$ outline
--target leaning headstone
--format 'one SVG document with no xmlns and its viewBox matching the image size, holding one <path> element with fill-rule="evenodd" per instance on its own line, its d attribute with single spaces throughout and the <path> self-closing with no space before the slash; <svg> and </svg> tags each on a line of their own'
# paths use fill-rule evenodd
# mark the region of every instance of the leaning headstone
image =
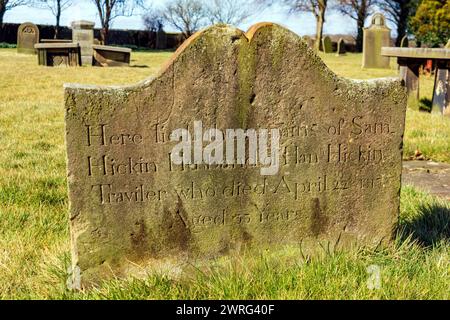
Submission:
<svg viewBox="0 0 450 320">
<path fill-rule="evenodd" d="M 401 40 L 400 48 L 401 47 L 408 48 L 409 46 L 409 41 L 407 36 L 405 35 Z"/>
<path fill-rule="evenodd" d="M 71 23 L 72 33 L 72 41 L 79 44 L 81 49 L 81 55 L 82 65 L 92 66 L 93 62 L 93 57 L 94 51 L 93 53 L 94 35 L 94 29 L 95 23 L 89 21 L 82 20 L 78 21 L 74 21 Z"/>
<path fill-rule="evenodd" d="M 274 24 L 258 24 L 245 33 L 228 25 L 216 25 L 196 34 L 183 44 L 157 76 L 128 87 L 102 87 L 67 85 L 65 91 L 65 113 L 73 268 L 75 282 L 81 277 L 81 287 L 92 285 L 106 278 L 145 274 L 152 271 L 180 274 L 186 266 L 203 264 L 212 258 L 249 250 L 299 248 L 306 254 L 322 248 L 347 248 L 351 246 L 376 246 L 389 241 L 398 220 L 403 136 L 406 107 L 406 94 L 401 81 L 397 79 L 354 81 L 337 77 L 296 34 Z"/>
<path fill-rule="evenodd" d="M 93 65 L 98 66 L 106 67 L 110 67 L 129 66 L 130 62 L 131 54 L 132 50 L 128 48 L 115 47 L 111 46 L 97 45 L 93 45 L 94 54 L 94 58 Z"/>
<path fill-rule="evenodd" d="M 333 51 L 332 42 L 330 37 L 329 36 L 325 36 L 322 40 L 322 49 L 324 53 L 332 53 Z"/>
<path fill-rule="evenodd" d="M 34 49 L 35 44 L 39 43 L 39 29 L 34 23 L 27 22 L 20 25 L 18 29 L 17 38 L 17 52 L 27 54 L 36 54 L 35 47 Z"/>
<path fill-rule="evenodd" d="M 336 54 L 337 56 L 346 54 L 346 46 L 345 42 L 343 38 L 340 38 L 337 45 L 337 54 Z"/>
<path fill-rule="evenodd" d="M 363 42 L 363 57 L 362 68 L 390 68 L 390 58 L 381 56 L 381 47 L 389 47 L 391 42 L 391 31 L 386 25 L 385 21 L 385 17 L 380 13 L 376 13 L 372 18 L 370 27 L 364 29 Z"/>
<path fill-rule="evenodd" d="M 446 48 L 450 49 L 450 39 L 449 39 L 445 47 Z"/>
</svg>

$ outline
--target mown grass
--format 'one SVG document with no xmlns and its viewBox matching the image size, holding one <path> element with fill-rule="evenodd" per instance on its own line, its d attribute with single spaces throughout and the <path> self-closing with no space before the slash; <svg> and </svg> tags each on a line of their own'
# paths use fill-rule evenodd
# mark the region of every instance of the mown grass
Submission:
<svg viewBox="0 0 450 320">
<path fill-rule="evenodd" d="M 303 259 L 293 251 L 280 256 L 276 254 L 245 255 L 227 259 L 221 265 L 200 271 L 193 270 L 192 276 L 185 279 L 174 279 L 154 275 L 145 280 L 111 281 L 94 290 L 83 292 L 70 292 L 66 286 L 70 261 L 70 248 L 67 215 L 68 206 L 66 181 L 62 83 L 75 82 L 99 84 L 130 84 L 156 73 L 162 63 L 170 57 L 170 52 L 133 53 L 132 67 L 112 69 L 90 68 L 46 68 L 37 66 L 36 57 L 19 55 L 10 49 L 0 49 L 0 298 L 5 299 L 188 299 L 212 298 L 247 299 L 253 298 L 284 299 L 319 299 L 323 298 L 344 299 L 415 299 L 450 299 L 449 261 L 450 235 L 449 224 L 450 204 L 409 188 L 402 190 L 401 217 L 396 241 L 391 246 L 381 249 L 363 249 L 344 252 L 325 252 L 321 258 Z M 449 162 L 449 120 L 427 114 L 409 111 L 405 141 L 406 152 L 412 152 L 416 147 L 433 159 Z M 396 70 L 361 70 L 359 66 L 361 55 L 349 55 L 338 58 L 328 54 L 324 59 L 338 74 L 354 78 L 365 78 L 395 75 Z M 369 291 L 367 267 L 375 264 L 381 268 L 381 288 Z"/>
</svg>

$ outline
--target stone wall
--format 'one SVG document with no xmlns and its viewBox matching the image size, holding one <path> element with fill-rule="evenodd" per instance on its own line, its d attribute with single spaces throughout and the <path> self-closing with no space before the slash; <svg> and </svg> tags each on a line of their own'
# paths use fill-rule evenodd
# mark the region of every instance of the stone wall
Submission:
<svg viewBox="0 0 450 320">
<path fill-rule="evenodd" d="M 138 30 L 114 30 L 110 30 L 110 45 L 116 45 L 134 47 L 139 47 L 155 49 L 176 49 L 182 42 L 182 38 L 180 34 L 176 33 L 165 33 L 166 41 L 162 42 L 163 45 L 157 46 L 157 33 L 148 31 Z M 12 44 L 17 44 L 17 31 L 20 24 L 4 23 L 2 32 L 0 32 L 0 42 L 4 42 Z M 52 39 L 54 36 L 54 26 L 48 25 L 38 25 L 40 32 L 40 39 Z M 60 32 L 60 38 L 65 39 L 71 39 L 72 35 L 72 30 L 68 27 L 61 27 Z M 100 29 L 94 29 L 94 38 L 100 38 Z"/>
</svg>

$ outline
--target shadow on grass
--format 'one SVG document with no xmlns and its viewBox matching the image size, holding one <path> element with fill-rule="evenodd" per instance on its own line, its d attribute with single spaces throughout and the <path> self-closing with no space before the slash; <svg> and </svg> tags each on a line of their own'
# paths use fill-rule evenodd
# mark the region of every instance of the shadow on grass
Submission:
<svg viewBox="0 0 450 320">
<path fill-rule="evenodd" d="M 431 112 L 432 108 L 432 100 L 431 100 L 428 98 L 421 98 L 419 102 L 419 109 L 420 111 Z"/>
<path fill-rule="evenodd" d="M 443 240 L 450 241 L 450 208 L 437 204 L 430 205 L 421 205 L 419 208 L 420 215 L 412 220 L 400 222 L 399 229 L 402 240 L 406 240 L 408 237 L 415 241 L 421 245 L 427 247 L 438 243 Z"/>
<path fill-rule="evenodd" d="M 147 65 L 132 65 L 129 67 L 134 68 L 149 68 L 149 66 Z"/>
</svg>

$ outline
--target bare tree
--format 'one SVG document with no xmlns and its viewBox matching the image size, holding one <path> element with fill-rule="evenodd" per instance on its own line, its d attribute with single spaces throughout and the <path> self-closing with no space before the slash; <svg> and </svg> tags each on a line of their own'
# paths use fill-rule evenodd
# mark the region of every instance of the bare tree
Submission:
<svg viewBox="0 0 450 320">
<path fill-rule="evenodd" d="M 143 17 L 143 22 L 145 27 L 149 32 L 149 38 L 148 47 L 156 49 L 162 49 L 166 47 L 166 43 L 167 39 L 166 35 L 164 31 L 164 19 L 160 11 L 156 9 L 152 8 L 146 8 L 146 13 Z"/>
<path fill-rule="evenodd" d="M 151 9 L 147 9 L 147 13 L 144 15 L 143 20 L 144 25 L 147 31 L 156 32 L 163 30 L 164 24 L 164 19 L 162 15 L 159 11 L 160 10 Z"/>
<path fill-rule="evenodd" d="M 170 0 L 165 6 L 162 10 L 162 15 L 165 21 L 183 34 L 184 38 L 188 38 L 202 27 L 205 25 L 207 14 L 204 4 L 199 0 Z"/>
<path fill-rule="evenodd" d="M 323 33 L 323 28 L 325 21 L 325 16 L 328 4 L 328 0 L 256 0 L 257 3 L 262 4 L 267 6 L 271 6 L 275 4 L 280 4 L 287 9 L 289 13 L 293 14 L 303 12 L 307 12 L 311 13 L 315 16 L 316 20 L 316 37 L 315 46 L 316 50 L 319 50 Z"/>
<path fill-rule="evenodd" d="M 56 19 L 54 35 L 54 38 L 57 39 L 59 35 L 60 27 L 60 23 L 62 12 L 64 11 L 73 5 L 73 1 L 71 0 L 36 0 L 33 5 L 33 6 L 38 8 L 50 10 L 55 18 Z"/>
<path fill-rule="evenodd" d="M 338 10 L 345 15 L 353 19 L 357 22 L 357 29 L 356 46 L 358 51 L 362 51 L 363 43 L 363 33 L 365 21 L 366 19 L 371 13 L 372 6 L 375 4 L 376 0 L 339 0 L 337 6 Z"/>
<path fill-rule="evenodd" d="M 419 0 L 380 0 L 379 6 L 387 14 L 387 18 L 395 24 L 397 31 L 396 46 L 400 46 L 402 38 L 407 34 L 408 24 L 409 18 L 414 15 L 419 2 Z"/>
<path fill-rule="evenodd" d="M 10 10 L 16 7 L 24 5 L 28 5 L 32 3 L 32 0 L 0 0 L 0 41 L 3 41 L 3 21 L 5 13 Z"/>
<path fill-rule="evenodd" d="M 211 24 L 223 23 L 226 24 L 237 25 L 243 22 L 251 16 L 251 8 L 247 5 L 247 1 L 231 0 L 210 0 L 206 5 L 206 12 L 207 18 Z"/>
<path fill-rule="evenodd" d="M 142 6 L 142 0 L 91 0 L 96 6 L 101 24 L 101 42 L 107 45 L 109 32 L 112 23 L 115 18 L 122 16 L 132 16 L 136 8 Z"/>
</svg>

